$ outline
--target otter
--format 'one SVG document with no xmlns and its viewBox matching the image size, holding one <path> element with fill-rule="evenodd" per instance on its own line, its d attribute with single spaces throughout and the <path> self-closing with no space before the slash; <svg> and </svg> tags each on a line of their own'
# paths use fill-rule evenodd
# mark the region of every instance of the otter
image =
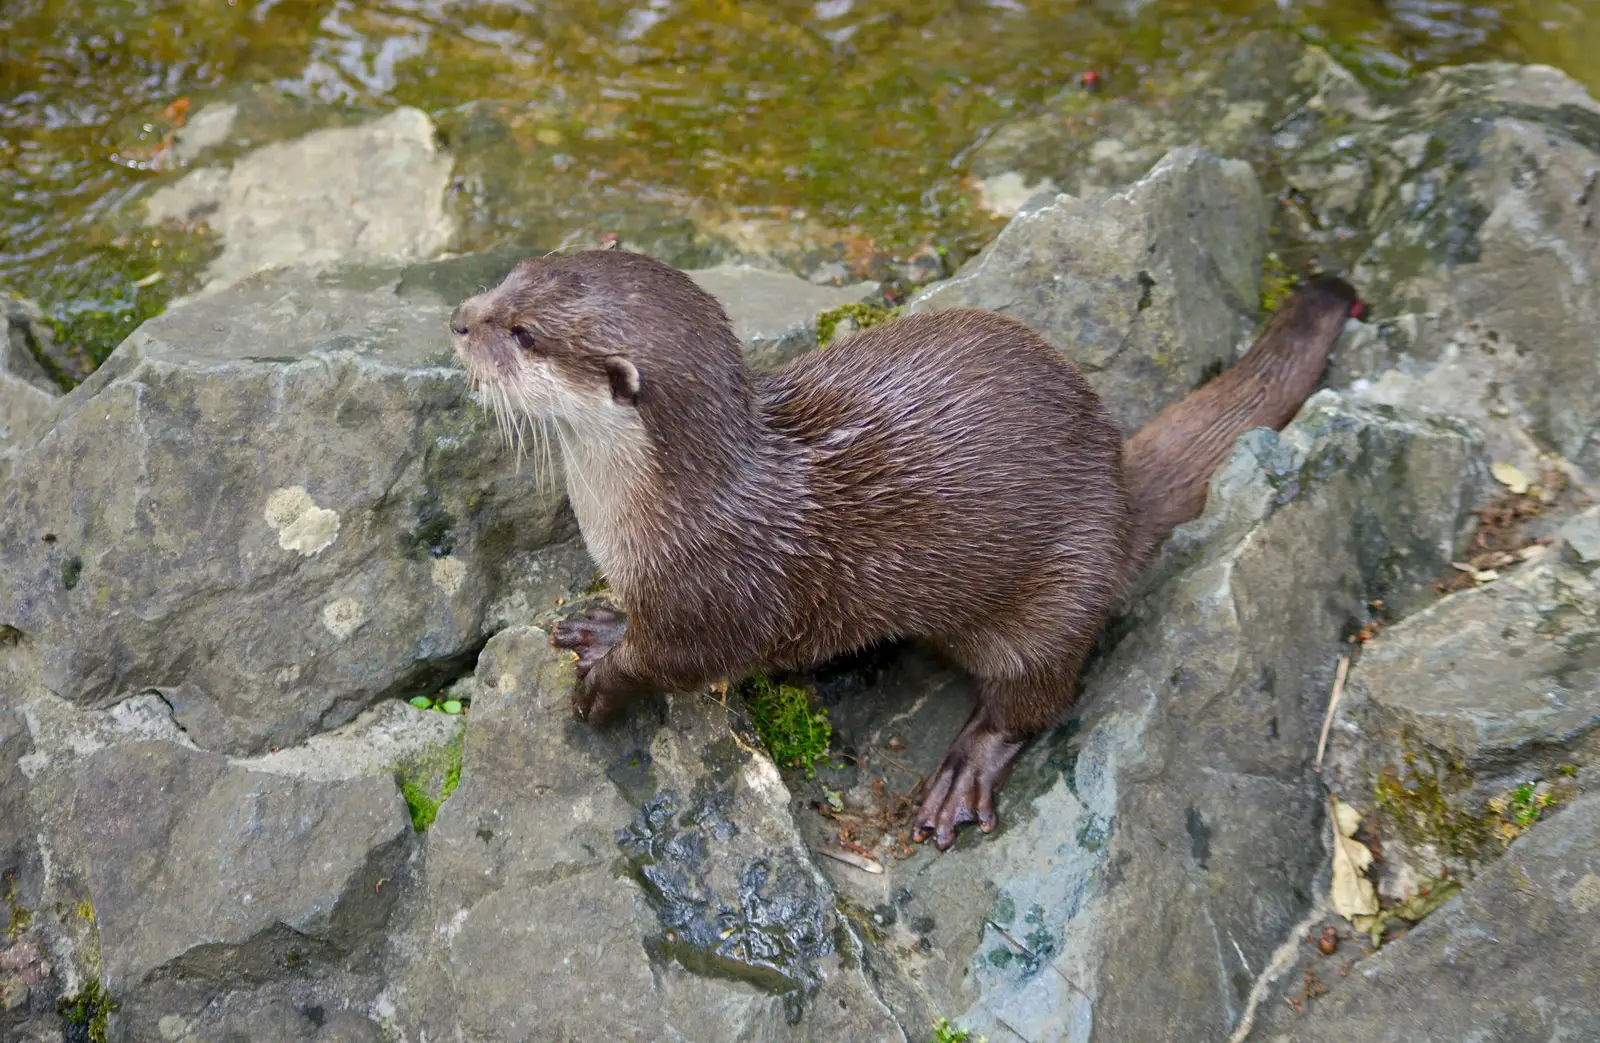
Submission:
<svg viewBox="0 0 1600 1043">
<path fill-rule="evenodd" d="M 1210 475 L 1246 428 L 1287 424 L 1317 382 L 1357 297 L 1345 281 L 1325 275 L 1300 286 L 1239 363 L 1157 416 L 1129 440 L 1080 371 L 1027 325 L 989 311 L 953 309 L 909 316 L 860 332 L 771 371 L 750 371 L 723 307 L 682 272 L 640 254 L 607 249 L 521 261 L 498 286 L 465 300 L 448 319 L 455 350 L 474 388 L 518 446 L 525 430 L 548 430 L 563 454 L 568 492 L 584 541 L 625 611 L 594 609 L 554 626 L 550 641 L 577 654 L 574 713 L 597 727 L 646 693 L 692 690 L 757 669 L 801 669 L 882 641 L 921 638 L 970 671 L 980 687 L 977 706 L 922 789 L 912 837 L 947 850 L 962 825 L 997 826 L 995 798 L 1028 741 L 1065 719 L 1087 651 L 1130 583 L 1175 525 L 1201 513 Z"/>
</svg>

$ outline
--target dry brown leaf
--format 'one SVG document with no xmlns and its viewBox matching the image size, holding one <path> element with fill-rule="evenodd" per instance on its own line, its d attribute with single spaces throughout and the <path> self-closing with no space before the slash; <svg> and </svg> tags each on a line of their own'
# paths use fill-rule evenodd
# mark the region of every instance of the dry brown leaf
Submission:
<svg viewBox="0 0 1600 1043">
<path fill-rule="evenodd" d="M 1357 809 L 1345 802 L 1336 799 L 1334 808 L 1337 827 L 1341 835 L 1345 837 L 1353 837 L 1360 826 L 1362 815 Z"/>
<path fill-rule="evenodd" d="M 1370 916 L 1380 912 L 1374 884 L 1362 873 L 1373 860 L 1370 849 L 1350 837 L 1360 825 L 1360 814 L 1348 804 L 1334 800 L 1334 847 L 1332 865 L 1332 888 L 1331 899 L 1336 911 L 1349 921 L 1358 916 Z"/>
</svg>

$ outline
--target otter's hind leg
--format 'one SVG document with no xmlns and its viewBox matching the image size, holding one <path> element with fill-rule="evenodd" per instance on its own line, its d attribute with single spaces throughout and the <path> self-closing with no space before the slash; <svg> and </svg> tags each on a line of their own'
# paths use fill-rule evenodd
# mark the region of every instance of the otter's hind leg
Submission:
<svg viewBox="0 0 1600 1043">
<path fill-rule="evenodd" d="M 1009 777 L 1015 761 L 1031 739 L 1060 722 L 1075 695 L 1077 677 L 1086 649 L 1081 649 L 1064 660 L 1015 676 L 984 676 L 981 669 L 973 669 L 980 683 L 979 704 L 932 774 L 922 783 L 922 800 L 914 821 L 913 840 L 920 843 L 932 835 L 938 850 L 949 849 L 959 827 L 976 821 L 985 832 L 993 831 L 998 821 L 994 799 Z"/>
</svg>

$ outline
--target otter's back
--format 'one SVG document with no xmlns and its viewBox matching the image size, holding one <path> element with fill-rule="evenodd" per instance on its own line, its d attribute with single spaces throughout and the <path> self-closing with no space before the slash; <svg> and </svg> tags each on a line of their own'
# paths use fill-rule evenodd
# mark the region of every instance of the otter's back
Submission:
<svg viewBox="0 0 1600 1043">
<path fill-rule="evenodd" d="M 810 491 L 805 547 L 828 560 L 828 573 L 851 585 L 851 596 L 872 590 L 861 610 L 911 616 L 923 633 L 963 627 L 975 613 L 1001 613 L 1048 590 L 1080 595 L 1095 627 L 1121 588 L 1129 519 L 1121 467 L 1122 433 L 1083 375 L 1026 326 L 993 313 L 961 309 L 913 316 L 856 335 L 756 379 L 759 409 L 775 434 L 801 447 L 802 485 Z"/>
</svg>

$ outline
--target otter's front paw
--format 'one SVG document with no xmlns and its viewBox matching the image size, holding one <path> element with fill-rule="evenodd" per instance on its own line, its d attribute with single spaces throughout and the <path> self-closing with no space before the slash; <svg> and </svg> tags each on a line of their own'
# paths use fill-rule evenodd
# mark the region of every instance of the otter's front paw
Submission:
<svg viewBox="0 0 1600 1043">
<path fill-rule="evenodd" d="M 591 608 L 578 617 L 559 622 L 552 629 L 549 640 L 553 646 L 574 651 L 578 656 L 575 668 L 578 679 L 573 691 L 573 710 L 576 717 L 592 725 L 601 725 L 612 716 L 622 700 L 608 690 L 605 677 L 611 672 L 602 667 L 605 657 L 622 639 L 626 631 L 626 619 L 621 613 L 602 608 Z"/>
<path fill-rule="evenodd" d="M 602 608 L 591 608 L 578 617 L 561 621 L 552 628 L 549 640 L 553 646 L 574 651 L 578 656 L 576 671 L 580 680 L 585 679 L 593 668 L 622 638 L 626 630 L 626 619 L 621 613 Z"/>
</svg>

